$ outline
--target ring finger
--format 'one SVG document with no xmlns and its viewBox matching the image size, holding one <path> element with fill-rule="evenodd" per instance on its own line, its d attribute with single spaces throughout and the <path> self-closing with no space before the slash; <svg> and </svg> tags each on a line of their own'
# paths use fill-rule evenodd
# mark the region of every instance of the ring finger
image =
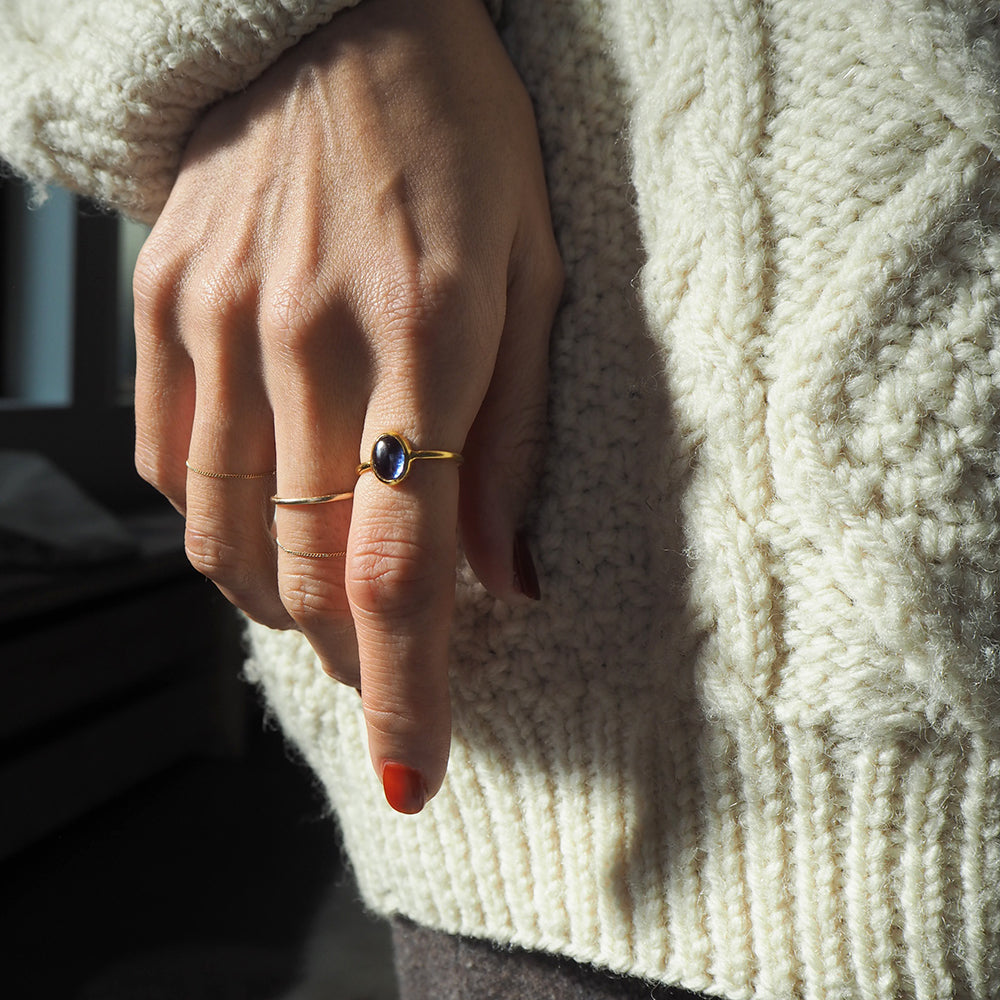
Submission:
<svg viewBox="0 0 1000 1000">
<path fill-rule="evenodd" d="M 227 599 L 255 620 L 273 628 L 288 628 L 294 625 L 279 599 L 277 588 L 275 546 L 270 534 L 271 498 L 275 486 L 272 420 L 267 402 L 259 382 L 237 388 L 221 384 L 217 377 L 199 377 L 187 468 L 185 545 L 190 562 L 217 585 Z M 238 398 L 240 408 L 235 412 L 231 402 Z"/>
</svg>

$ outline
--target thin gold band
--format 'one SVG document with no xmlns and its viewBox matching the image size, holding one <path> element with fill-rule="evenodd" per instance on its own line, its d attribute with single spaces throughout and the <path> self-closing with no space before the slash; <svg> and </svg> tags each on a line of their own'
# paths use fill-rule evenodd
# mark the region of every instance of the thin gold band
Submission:
<svg viewBox="0 0 1000 1000">
<path fill-rule="evenodd" d="M 276 505 L 288 506 L 299 505 L 311 505 L 322 504 L 347 500 L 353 497 L 353 491 L 343 492 L 317 496 L 306 497 L 283 498 L 276 496 L 272 496 L 271 501 Z"/>
<path fill-rule="evenodd" d="M 409 461 L 421 459 L 449 459 L 454 460 L 461 465 L 465 458 L 460 453 L 444 450 L 420 450 L 418 451 L 411 451 L 406 455 Z M 367 471 L 372 471 L 372 464 L 370 461 L 359 464 L 356 471 L 359 475 Z"/>
<path fill-rule="evenodd" d="M 275 538 L 275 542 L 280 549 L 285 552 L 292 555 L 306 558 L 319 559 L 332 558 L 346 556 L 346 551 L 341 551 L 329 553 L 308 552 L 304 551 L 292 550 L 284 546 L 279 539 Z"/>
<path fill-rule="evenodd" d="M 271 470 L 267 472 L 257 473 L 234 473 L 218 472 L 203 470 L 192 465 L 189 460 L 185 462 L 186 467 L 190 472 L 203 477 L 215 479 L 234 480 L 248 480 L 267 479 L 274 476 L 276 470 Z"/>
</svg>

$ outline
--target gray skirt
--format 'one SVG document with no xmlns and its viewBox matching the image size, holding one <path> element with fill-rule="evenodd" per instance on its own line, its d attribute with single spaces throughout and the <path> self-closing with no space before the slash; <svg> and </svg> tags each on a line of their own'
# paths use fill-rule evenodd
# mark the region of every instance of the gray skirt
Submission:
<svg viewBox="0 0 1000 1000">
<path fill-rule="evenodd" d="M 489 941 L 460 937 L 428 929 L 400 917 L 392 920 L 393 941 L 400 1000 L 700 1000 L 697 994 L 635 978 L 616 975 L 551 954 L 502 948 Z"/>
</svg>

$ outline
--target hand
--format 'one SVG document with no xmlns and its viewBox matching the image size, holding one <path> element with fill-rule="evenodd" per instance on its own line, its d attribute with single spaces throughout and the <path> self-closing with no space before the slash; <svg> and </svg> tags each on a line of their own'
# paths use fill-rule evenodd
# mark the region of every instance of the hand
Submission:
<svg viewBox="0 0 1000 1000">
<path fill-rule="evenodd" d="M 451 740 L 447 661 L 458 526 L 470 564 L 486 587 L 503 600 L 522 600 L 532 589 L 515 556 L 515 540 L 544 429 L 548 334 L 561 289 L 561 268 L 552 233 L 533 110 L 479 0 L 367 0 L 297 45 L 243 93 L 216 105 L 192 136 L 174 189 L 140 256 L 135 275 L 137 354 L 137 468 L 187 516 L 186 545 L 191 562 L 252 618 L 273 628 L 301 628 L 329 675 L 361 689 L 371 758 L 392 805 L 415 812 L 440 788 Z M 463 452 L 466 462 L 419 461 L 403 484 L 387 485 L 355 469 L 384 430 L 404 433 L 417 447 Z M 269 496 L 311 496 L 355 489 L 353 501 L 273 510 Z M 185 470 L 186 459 L 195 469 L 236 474 L 276 470 L 275 479 L 214 478 Z"/>
</svg>

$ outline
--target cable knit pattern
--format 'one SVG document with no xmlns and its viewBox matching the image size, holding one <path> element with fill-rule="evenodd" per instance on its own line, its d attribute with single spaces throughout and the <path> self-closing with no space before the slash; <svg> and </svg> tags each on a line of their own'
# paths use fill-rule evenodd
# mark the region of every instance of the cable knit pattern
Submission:
<svg viewBox="0 0 1000 1000">
<path fill-rule="evenodd" d="M 703 0 L 682 4 L 507 1 L 508 43 L 536 100 L 570 286 L 553 342 L 552 443 L 536 521 L 547 598 L 541 608 L 515 612 L 496 605 L 463 577 L 455 637 L 455 748 L 446 789 L 416 821 L 390 815 L 369 772 L 356 697 L 333 693 L 287 638 L 256 632 L 253 675 L 262 680 L 279 715 L 326 781 L 369 904 L 450 931 L 490 937 L 731 998 L 890 999 L 1000 996 L 1000 764 L 997 753 L 998 332 L 996 108 L 997 26 L 986 8 L 929 3 Z M 630 276 L 641 268 L 643 319 L 627 300 Z M 630 167 L 645 258 L 630 226 Z"/>
<path fill-rule="evenodd" d="M 936 0 L 685 0 L 505 0 L 504 37 L 536 103 L 568 289 L 552 342 L 551 445 L 533 521 L 545 601 L 524 610 L 499 605 L 461 568 L 453 646 L 454 745 L 446 786 L 417 818 L 391 812 L 370 767 L 357 695 L 328 681 L 301 637 L 252 626 L 250 674 L 327 788 L 366 901 L 440 929 L 543 950 L 734 1000 L 995 1000 L 1000 994 L 1000 755 L 998 749 L 1000 322 L 999 26 L 992 4 Z M 31 158 L 65 148 L 85 187 L 130 208 L 155 206 L 170 170 L 142 172 L 135 152 L 151 148 L 125 124 L 94 158 L 81 142 L 18 147 L 18 110 L 4 106 L 0 137 L 25 171 L 60 177 Z M 233 26 L 216 21 L 191 59 L 179 35 L 148 38 L 128 51 L 193 67 Z M 82 136 L 101 116 L 93 93 L 80 99 Z M 118 52 L 102 73 L 129 81 L 136 68 Z M 104 185 L 112 159 L 130 179 Z M 80 21 L 93 4 L 66 4 Z M 284 35 L 300 30 L 288 6 Z M 148 105 L 165 99 L 134 84 Z M 264 54 L 240 62 L 244 79 Z"/>
</svg>

